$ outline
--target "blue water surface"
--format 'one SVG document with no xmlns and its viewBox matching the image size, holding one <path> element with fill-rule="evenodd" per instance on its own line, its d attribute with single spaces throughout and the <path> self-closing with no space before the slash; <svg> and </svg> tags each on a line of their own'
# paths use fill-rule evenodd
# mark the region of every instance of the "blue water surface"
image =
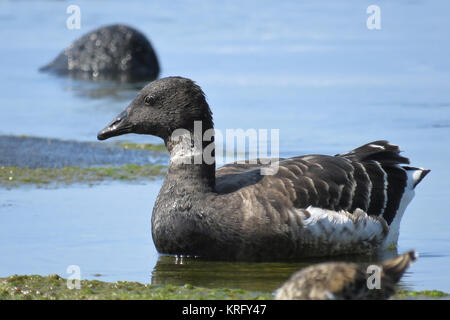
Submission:
<svg viewBox="0 0 450 320">
<path fill-rule="evenodd" d="M 450 292 L 450 169 L 450 38 L 449 1 L 376 1 L 381 10 L 381 30 L 368 30 L 366 8 L 375 1 L 202 1 L 198 0 L 182 1 L 3 1 L 0 6 L 0 134 L 24 135 L 82 141 L 94 141 L 98 131 L 129 103 L 138 90 L 132 86 L 122 86 L 112 83 L 92 83 L 39 73 L 38 68 L 47 63 L 75 39 L 94 28 L 111 23 L 125 23 L 137 28 L 149 37 L 159 57 L 163 76 L 177 75 L 192 78 L 204 89 L 213 112 L 216 128 L 280 129 L 280 156 L 290 156 L 311 153 L 337 154 L 374 140 L 385 139 L 399 145 L 415 165 L 433 170 L 417 188 L 416 196 L 403 217 L 398 252 L 414 248 L 422 255 L 402 281 L 411 290 L 438 289 Z M 0 191 L 0 275 L 57 273 L 64 276 L 68 265 L 79 265 L 85 278 L 99 277 L 104 281 L 133 280 L 148 282 L 155 281 L 159 264 L 176 262 L 162 260 L 154 248 L 150 231 L 151 210 L 162 180 L 153 182 L 130 184 L 116 182 L 89 187 L 82 185 L 52 189 L 26 187 Z M 266 288 L 253 284 L 271 280 L 270 266 L 246 265 L 253 275 L 260 268 L 267 278 L 227 279 L 227 284 L 234 287 Z M 72 3 L 81 8 L 81 30 L 71 30 L 66 28 L 66 9 Z M 161 282 L 184 283 L 183 273 L 171 268 Z M 222 285 L 211 276 L 189 278 L 193 283 L 207 286 Z M 156 137 L 130 135 L 125 139 L 136 142 L 162 142 Z"/>
</svg>

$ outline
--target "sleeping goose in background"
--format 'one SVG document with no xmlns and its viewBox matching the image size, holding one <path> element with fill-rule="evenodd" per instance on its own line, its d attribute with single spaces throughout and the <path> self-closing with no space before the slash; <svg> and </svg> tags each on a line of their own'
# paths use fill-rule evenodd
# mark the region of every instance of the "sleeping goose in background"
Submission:
<svg viewBox="0 0 450 320">
<path fill-rule="evenodd" d="M 374 268 L 369 268 L 369 264 L 340 263 L 334 262 L 317 264 L 305 268 L 293 274 L 290 279 L 283 284 L 276 292 L 275 299 L 280 300 L 336 300 L 387 299 L 395 293 L 395 286 L 403 275 L 407 268 L 417 259 L 418 255 L 413 251 L 409 252 L 374 266 L 379 268 L 377 272 Z M 375 280 L 368 278 L 375 275 L 379 270 L 379 285 L 377 289 Z"/>
<path fill-rule="evenodd" d="M 202 133 L 213 128 L 212 114 L 201 88 L 189 79 L 178 77 L 168 77 L 150 83 L 141 90 L 128 107 L 97 135 L 100 140 L 128 133 L 147 134 L 161 137 L 170 153 L 170 162 L 167 174 L 154 206 L 152 217 L 152 237 L 159 253 L 198 256 L 221 259 L 250 260 L 277 260 L 294 259 L 310 256 L 324 256 L 346 254 L 367 254 L 396 243 L 398 236 L 401 216 L 413 196 L 415 187 L 429 171 L 402 165 L 410 163 L 407 158 L 400 156 L 399 148 L 385 141 L 372 142 L 347 153 L 335 156 L 319 155 L 301 156 L 277 161 L 278 171 L 272 175 L 263 175 L 260 169 L 268 164 L 235 163 L 226 165 L 216 170 L 215 161 L 194 161 L 209 148 L 212 140 L 196 143 L 194 135 L 194 122 L 201 121 Z M 174 134 L 182 129 L 188 134 Z"/>
</svg>

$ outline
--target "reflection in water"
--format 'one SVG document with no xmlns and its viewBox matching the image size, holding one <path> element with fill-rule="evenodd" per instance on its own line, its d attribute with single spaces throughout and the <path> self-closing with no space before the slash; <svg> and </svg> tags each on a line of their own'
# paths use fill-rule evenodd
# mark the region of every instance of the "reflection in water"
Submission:
<svg viewBox="0 0 450 320">
<path fill-rule="evenodd" d="M 152 285 L 183 285 L 188 283 L 196 286 L 212 288 L 224 287 L 231 288 L 240 288 L 246 290 L 268 292 L 272 292 L 291 276 L 295 271 L 313 264 L 330 261 L 340 261 L 364 263 L 376 263 L 397 256 L 397 250 L 385 250 L 374 256 L 343 256 L 325 259 L 323 258 L 305 259 L 301 262 L 245 262 L 223 261 L 212 261 L 199 258 L 161 255 L 158 260 L 152 272 Z"/>
<path fill-rule="evenodd" d="M 68 78 L 70 79 L 65 79 L 64 90 L 71 91 L 77 96 L 80 97 L 94 99 L 111 98 L 117 101 L 128 101 L 134 97 L 138 91 L 139 91 L 149 82 L 121 83 L 123 82 L 108 81 L 104 80 L 100 81 L 84 81 Z"/>
</svg>

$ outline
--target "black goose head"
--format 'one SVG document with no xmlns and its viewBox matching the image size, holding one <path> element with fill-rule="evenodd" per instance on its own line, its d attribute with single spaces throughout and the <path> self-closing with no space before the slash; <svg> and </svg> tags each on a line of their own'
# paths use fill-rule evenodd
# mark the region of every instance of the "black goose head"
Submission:
<svg viewBox="0 0 450 320">
<path fill-rule="evenodd" d="M 122 112 L 107 126 L 99 132 L 97 138 L 102 140 L 128 133 L 146 134 L 153 135 L 160 137 L 166 142 L 174 130 L 179 129 L 186 129 L 193 133 L 194 121 L 202 121 L 202 125 L 203 131 L 212 127 L 212 115 L 203 92 L 199 86 L 189 79 L 180 77 L 167 77 L 150 83 L 141 90 L 127 108 Z"/>
</svg>

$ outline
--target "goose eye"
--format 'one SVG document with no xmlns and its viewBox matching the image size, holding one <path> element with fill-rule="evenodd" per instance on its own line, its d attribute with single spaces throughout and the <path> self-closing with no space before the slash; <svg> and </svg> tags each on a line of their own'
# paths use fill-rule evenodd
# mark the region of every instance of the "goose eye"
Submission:
<svg viewBox="0 0 450 320">
<path fill-rule="evenodd" d="M 144 101 L 146 105 L 152 105 L 154 102 L 154 98 L 152 96 L 149 96 L 145 97 Z"/>
</svg>

